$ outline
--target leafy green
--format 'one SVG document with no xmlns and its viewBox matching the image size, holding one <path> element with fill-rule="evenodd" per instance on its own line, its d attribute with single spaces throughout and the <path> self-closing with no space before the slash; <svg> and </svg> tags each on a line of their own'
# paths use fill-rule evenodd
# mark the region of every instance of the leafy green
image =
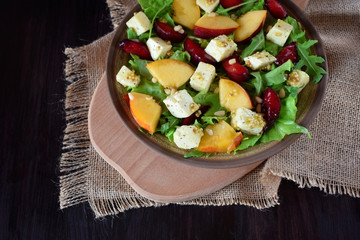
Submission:
<svg viewBox="0 0 360 240">
<path fill-rule="evenodd" d="M 153 96 L 161 100 L 161 101 L 165 99 L 167 96 L 164 92 L 164 90 L 162 86 L 157 82 L 158 83 L 153 83 L 152 81 L 144 79 L 142 79 L 140 84 L 139 86 L 132 89 L 133 92 L 136 92 L 145 94 Z"/>
<path fill-rule="evenodd" d="M 185 158 L 195 157 L 199 157 L 198 158 L 203 156 L 205 153 L 197 150 L 194 150 L 184 155 Z"/>
<path fill-rule="evenodd" d="M 225 120 L 225 121 L 229 119 L 229 116 L 224 116 L 218 117 L 220 116 L 202 116 L 201 119 L 202 123 L 203 122 L 202 126 L 203 128 L 209 125 L 211 125 L 217 123 L 221 120 Z"/>
<path fill-rule="evenodd" d="M 316 84 L 322 79 L 322 75 L 327 73 L 326 72 L 322 67 L 321 67 L 316 64 L 321 63 L 325 61 L 323 58 L 315 55 L 311 55 L 310 50 L 309 52 L 310 47 L 316 43 L 317 43 L 317 40 L 309 40 L 303 43 L 298 43 L 297 46 L 298 54 L 300 55 L 300 59 L 298 63 L 297 63 L 295 67 L 296 69 L 300 69 L 304 67 L 305 66 L 306 67 L 306 71 L 309 75 L 313 77 L 313 83 Z"/>
<path fill-rule="evenodd" d="M 170 15 L 168 11 L 163 17 L 173 28 L 175 26 L 175 22 L 174 21 Z"/>
<path fill-rule="evenodd" d="M 209 110 L 203 115 L 206 116 L 211 116 L 216 112 L 222 110 L 226 110 L 225 108 L 221 107 L 219 98 L 219 94 L 211 93 L 205 93 L 204 91 L 200 91 L 194 98 L 194 101 L 199 104 L 205 106 L 210 106 Z"/>
<path fill-rule="evenodd" d="M 136 33 L 134 32 L 132 28 L 128 28 L 127 31 L 127 38 L 130 39 L 138 39 L 138 37 Z"/>
<path fill-rule="evenodd" d="M 250 1 L 245 1 L 242 3 L 229 8 L 226 8 L 226 9 L 221 5 L 220 4 L 215 12 L 219 14 L 220 15 L 230 16 L 229 12 L 238 8 L 245 5 L 256 3 L 256 1 L 252 0 L 248 0 Z M 255 5 L 250 5 L 253 6 Z"/>
<path fill-rule="evenodd" d="M 263 30 L 261 30 L 256 36 L 252 38 L 250 45 L 245 48 L 242 53 L 241 56 L 243 59 L 248 56 L 253 54 L 254 53 L 258 50 L 264 49 L 265 47 L 265 39 Z"/>
<path fill-rule="evenodd" d="M 173 59 L 179 60 L 184 62 L 189 63 L 191 59 L 191 58 L 190 54 L 186 51 L 177 50 L 170 58 Z"/>
<path fill-rule="evenodd" d="M 293 28 L 291 32 L 289 37 L 288 42 L 291 42 L 295 41 L 298 43 L 302 43 L 306 41 L 305 33 L 306 32 L 302 30 L 302 27 L 300 23 L 295 19 L 289 16 L 285 18 L 284 21 L 290 24 Z"/>
<path fill-rule="evenodd" d="M 234 150 L 234 154 L 236 154 L 237 151 L 240 151 L 246 149 L 255 145 L 262 136 L 263 135 L 253 135 L 255 136 L 248 135 L 244 135 L 244 137 L 239 146 Z"/>
<path fill-rule="evenodd" d="M 166 123 L 161 124 L 160 130 L 161 134 L 165 135 L 169 140 L 171 142 L 175 141 L 173 139 L 173 135 L 176 130 L 176 126 L 177 126 L 180 124 L 181 120 L 171 115 L 172 114 L 168 111 L 164 111 L 161 118 L 163 123 L 164 122 Z"/>
<path fill-rule="evenodd" d="M 144 12 L 149 19 L 153 19 L 157 17 L 158 16 L 163 16 L 172 11 L 172 6 L 173 0 L 138 0 L 139 3 L 144 11 Z"/>
<path fill-rule="evenodd" d="M 265 83 L 262 75 L 261 72 L 252 72 L 251 75 L 255 77 L 249 81 L 250 85 L 251 83 L 255 89 L 255 94 L 256 96 L 260 96 L 263 91 L 264 91 L 265 87 Z"/>
<path fill-rule="evenodd" d="M 285 71 L 289 71 L 292 69 L 293 65 L 291 61 L 292 60 L 289 60 L 280 66 L 269 72 L 264 75 L 264 78 L 268 87 L 269 86 L 280 84 L 286 81 Z"/>
<path fill-rule="evenodd" d="M 237 10 L 235 14 L 237 15 L 241 15 L 246 13 L 247 12 L 251 11 L 260 10 L 264 9 L 264 0 L 259 0 L 255 1 L 251 0 L 244 0 L 243 3 L 246 4 L 246 5 L 242 7 L 238 10 Z M 252 3 L 249 3 L 250 2 Z"/>
<path fill-rule="evenodd" d="M 265 132 L 260 140 L 260 142 L 264 143 L 276 140 L 279 141 L 283 139 L 287 135 L 295 133 L 303 133 L 307 134 L 309 138 L 311 138 L 310 134 L 306 128 L 295 123 L 296 118 L 297 106 L 296 108 L 297 97 L 290 95 L 289 96 L 281 100 L 281 109 L 278 117 L 275 121 L 273 126 Z"/>
<path fill-rule="evenodd" d="M 149 61 L 141 59 L 140 59 L 137 57 L 133 57 L 134 59 L 129 61 L 130 64 L 132 68 L 137 74 L 142 76 L 143 77 L 148 80 L 152 79 L 152 76 L 146 67 L 146 64 L 150 62 Z"/>
<path fill-rule="evenodd" d="M 281 49 L 278 45 L 270 41 L 266 40 L 265 41 L 265 50 L 271 54 L 271 55 L 276 56 L 277 56 Z"/>
<path fill-rule="evenodd" d="M 227 16 L 229 17 L 231 15 L 226 10 L 220 3 L 215 11 L 216 13 L 220 15 Z"/>
</svg>

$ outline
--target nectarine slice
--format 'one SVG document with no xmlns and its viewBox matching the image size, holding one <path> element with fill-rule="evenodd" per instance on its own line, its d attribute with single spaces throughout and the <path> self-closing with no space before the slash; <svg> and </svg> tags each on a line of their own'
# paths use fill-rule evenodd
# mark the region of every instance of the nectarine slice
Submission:
<svg viewBox="0 0 360 240">
<path fill-rule="evenodd" d="M 244 42 L 251 39 L 254 36 L 260 31 L 264 24 L 266 19 L 267 14 L 267 10 L 258 10 L 256 11 L 250 11 L 243 15 L 238 18 L 237 22 L 239 26 L 234 33 L 234 40 L 237 42 Z"/>
<path fill-rule="evenodd" d="M 131 112 L 134 118 L 139 125 L 146 130 L 151 134 L 155 132 L 162 110 L 161 106 L 154 100 L 152 96 L 134 92 L 129 93 L 130 107 Z"/>
<path fill-rule="evenodd" d="M 226 108 L 229 111 L 234 111 L 239 108 L 242 107 L 249 108 L 247 109 L 252 109 L 253 105 L 250 97 L 246 90 L 241 86 L 237 83 L 231 80 L 225 79 L 220 79 L 219 84 L 219 94 L 220 102 L 221 106 Z"/>
<path fill-rule="evenodd" d="M 175 22 L 184 26 L 192 30 L 193 29 L 195 24 L 200 17 L 200 9 L 198 5 L 196 4 L 196 0 L 174 0 L 173 3 L 172 7 L 174 11 L 174 13 L 173 18 Z"/>
<path fill-rule="evenodd" d="M 235 150 L 236 146 L 240 144 L 242 138 L 238 136 L 242 136 L 241 132 L 236 132 L 228 123 L 221 119 L 217 124 L 210 125 L 205 128 L 204 135 L 201 139 L 200 143 L 196 150 L 203 152 L 225 152 Z"/>
<path fill-rule="evenodd" d="M 200 18 L 195 24 L 194 29 L 194 35 L 201 38 L 212 38 L 216 37 L 220 35 L 226 35 L 230 34 L 236 30 L 238 26 L 239 26 L 237 22 L 226 16 L 218 15 L 213 16 L 208 14 L 206 14 Z"/>
<path fill-rule="evenodd" d="M 154 78 L 156 78 L 161 85 L 166 88 L 174 88 L 176 89 L 186 83 L 191 77 L 195 70 L 193 67 L 186 63 L 178 60 L 172 59 L 165 59 L 161 60 L 158 60 L 147 64 L 146 66 L 149 71 Z"/>
</svg>

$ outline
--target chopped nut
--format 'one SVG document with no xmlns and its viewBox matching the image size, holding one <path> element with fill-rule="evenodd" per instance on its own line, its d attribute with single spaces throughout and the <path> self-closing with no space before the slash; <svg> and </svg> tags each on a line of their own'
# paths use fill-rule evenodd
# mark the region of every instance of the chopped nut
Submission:
<svg viewBox="0 0 360 240">
<path fill-rule="evenodd" d="M 163 90 L 165 91 L 164 92 L 168 95 L 170 95 L 171 91 L 171 90 L 167 88 Z"/>
<path fill-rule="evenodd" d="M 260 104 L 263 102 L 263 99 L 257 96 L 255 96 L 255 101 Z"/>
<path fill-rule="evenodd" d="M 257 103 L 256 111 L 257 113 L 261 113 L 262 107 L 260 103 L 258 105 Z"/>
<path fill-rule="evenodd" d="M 219 93 L 219 87 L 215 88 L 214 92 L 215 94 Z"/>
<path fill-rule="evenodd" d="M 213 131 L 210 129 L 206 129 L 206 131 L 211 137 L 213 135 Z"/>
<path fill-rule="evenodd" d="M 280 98 L 284 98 L 286 96 L 284 88 L 281 88 L 279 92 L 279 96 Z"/>
<path fill-rule="evenodd" d="M 153 98 L 151 95 L 150 97 L 146 97 L 146 100 L 152 100 Z"/>
<path fill-rule="evenodd" d="M 213 17 L 217 16 L 217 13 L 213 12 L 212 12 L 208 14 L 209 17 Z"/>
<path fill-rule="evenodd" d="M 235 58 L 231 58 L 233 59 L 230 59 L 228 63 L 231 65 L 235 64 L 236 63 L 236 59 Z"/>
<path fill-rule="evenodd" d="M 221 110 L 216 112 L 215 111 L 214 115 L 220 117 L 225 116 L 225 111 L 223 110 Z"/>
<path fill-rule="evenodd" d="M 153 77 L 152 80 L 153 83 L 156 83 L 157 81 L 157 79 Z"/>
</svg>

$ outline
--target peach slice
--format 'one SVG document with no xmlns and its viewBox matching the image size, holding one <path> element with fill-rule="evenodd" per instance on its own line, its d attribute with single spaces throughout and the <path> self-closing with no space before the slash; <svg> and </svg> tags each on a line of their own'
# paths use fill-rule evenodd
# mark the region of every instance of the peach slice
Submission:
<svg viewBox="0 0 360 240">
<path fill-rule="evenodd" d="M 173 3 L 172 7 L 174 11 L 174 13 L 173 18 L 175 22 L 184 26 L 192 30 L 193 29 L 195 24 L 200 17 L 200 9 L 198 5 L 196 4 L 196 0 L 174 0 Z"/>
<path fill-rule="evenodd" d="M 174 88 L 176 89 L 186 83 L 191 77 L 195 70 L 193 67 L 186 63 L 178 60 L 172 59 L 165 59 L 161 60 L 158 60 L 147 64 L 146 66 L 151 74 L 163 87 L 168 88 Z"/>
<path fill-rule="evenodd" d="M 201 38 L 212 38 L 216 37 L 220 35 L 226 35 L 230 34 L 236 30 L 239 26 L 239 24 L 230 18 L 226 16 L 218 15 L 213 16 L 208 14 L 206 14 L 200 18 L 195 24 L 194 29 L 194 35 Z"/>
<path fill-rule="evenodd" d="M 234 40 L 237 42 L 245 42 L 249 40 L 259 32 L 263 26 L 265 22 L 267 14 L 267 10 L 259 10 L 255 11 L 250 11 L 243 15 L 238 18 L 237 22 L 239 26 L 234 33 Z"/>
<path fill-rule="evenodd" d="M 221 119 L 217 124 L 210 125 L 205 128 L 204 135 L 201 139 L 200 143 L 196 150 L 203 152 L 225 152 L 234 150 L 240 143 L 242 139 L 242 135 L 241 132 L 236 132 L 228 123 Z"/>
<path fill-rule="evenodd" d="M 139 125 L 146 130 L 151 134 L 155 132 L 162 110 L 161 106 L 154 100 L 152 96 L 134 92 L 129 93 L 130 107 L 131 112 L 134 118 Z"/>
<path fill-rule="evenodd" d="M 253 104 L 249 95 L 246 90 L 237 83 L 231 80 L 227 79 L 220 79 L 219 84 L 219 94 L 220 102 L 221 106 L 226 108 L 229 111 L 234 111 L 240 107 L 244 107 L 249 109 L 253 109 Z"/>
</svg>

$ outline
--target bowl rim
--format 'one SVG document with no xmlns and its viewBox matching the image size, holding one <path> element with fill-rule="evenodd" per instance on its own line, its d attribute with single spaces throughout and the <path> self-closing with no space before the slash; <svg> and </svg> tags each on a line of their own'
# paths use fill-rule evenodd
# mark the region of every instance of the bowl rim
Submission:
<svg viewBox="0 0 360 240">
<path fill-rule="evenodd" d="M 122 122 L 131 133 L 141 142 L 151 149 L 152 149 L 170 159 L 183 163 L 198 167 L 213 168 L 219 169 L 226 168 L 234 168 L 248 165 L 265 160 L 270 157 L 278 153 L 286 148 L 296 141 L 302 134 L 292 134 L 286 136 L 280 141 L 266 149 L 252 155 L 241 158 L 236 158 L 229 160 L 218 160 L 199 158 L 186 158 L 182 155 L 162 147 L 158 144 L 146 137 L 138 129 L 138 127 L 128 123 L 125 119 L 129 117 L 125 111 L 121 111 L 122 107 L 118 97 L 118 91 L 116 87 L 112 86 L 117 81 L 114 81 L 113 77 L 116 47 L 124 29 L 126 21 L 132 17 L 134 12 L 142 9 L 138 3 L 133 9 L 129 11 L 122 22 L 116 30 L 108 51 L 106 66 L 106 74 L 108 89 L 111 98 L 112 104 Z M 302 121 L 298 123 L 307 128 L 315 118 L 320 110 L 325 95 L 328 79 L 328 68 L 326 55 L 323 43 L 318 32 L 302 10 L 294 3 L 292 1 L 280 0 L 281 4 L 289 11 L 292 13 L 291 16 L 297 19 L 307 31 L 307 35 L 309 39 L 319 40 L 315 47 L 317 56 L 323 57 L 325 61 L 320 65 L 326 72 L 317 86 L 314 98 L 310 107 L 302 120 Z"/>
</svg>

